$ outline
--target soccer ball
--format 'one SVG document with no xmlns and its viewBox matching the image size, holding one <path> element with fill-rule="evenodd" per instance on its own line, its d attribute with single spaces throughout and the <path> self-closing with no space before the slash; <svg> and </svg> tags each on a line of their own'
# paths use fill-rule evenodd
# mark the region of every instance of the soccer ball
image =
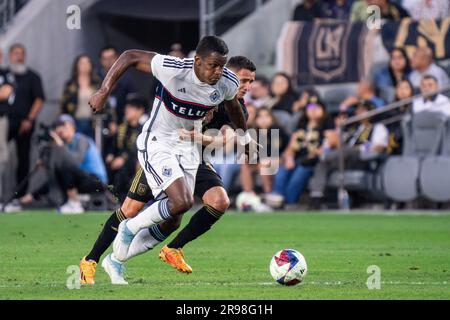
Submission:
<svg viewBox="0 0 450 320">
<path fill-rule="evenodd" d="M 257 211 L 258 209 L 261 205 L 261 200 L 259 196 L 252 192 L 242 192 L 237 196 L 236 201 L 236 207 L 237 207 L 239 211 Z"/>
<path fill-rule="evenodd" d="M 291 286 L 299 283 L 303 280 L 307 273 L 307 266 L 306 261 L 302 254 L 295 250 L 291 249 L 285 249 L 276 253 L 272 258 L 270 265 L 270 272 L 275 281 L 283 285 Z"/>
</svg>

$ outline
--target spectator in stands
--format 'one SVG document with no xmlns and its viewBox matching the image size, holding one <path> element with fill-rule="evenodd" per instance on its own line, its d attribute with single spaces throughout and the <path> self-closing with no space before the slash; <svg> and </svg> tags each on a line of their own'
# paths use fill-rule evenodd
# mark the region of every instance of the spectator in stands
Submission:
<svg viewBox="0 0 450 320">
<path fill-rule="evenodd" d="M 274 75 L 271 82 L 271 92 L 273 97 L 267 106 L 271 108 L 273 111 L 278 110 L 285 111 L 291 113 L 293 112 L 293 106 L 298 98 L 298 96 L 294 90 L 292 84 L 290 77 L 286 74 L 281 72 Z"/>
<path fill-rule="evenodd" d="M 361 0 L 354 2 L 351 9 L 350 18 L 351 21 L 366 21 L 368 17 L 371 13 L 367 11 L 368 6 L 376 5 L 380 8 L 381 18 L 394 21 L 399 21 L 404 18 L 408 16 L 408 12 L 400 5 L 389 0 Z"/>
<path fill-rule="evenodd" d="M 183 51 L 182 45 L 179 43 L 175 43 L 171 45 L 171 47 L 170 51 L 168 55 L 176 57 L 182 59 L 186 57 L 186 56 Z"/>
<path fill-rule="evenodd" d="M 394 97 L 395 93 L 395 89 L 398 83 L 404 79 L 408 78 L 411 71 L 409 60 L 405 50 L 402 48 L 394 48 L 390 53 L 390 58 L 389 65 L 385 68 L 376 73 L 374 79 L 374 83 L 376 88 L 382 97 L 388 101 L 392 101 Z"/>
<path fill-rule="evenodd" d="M 282 156 L 282 163 L 276 176 L 272 196 L 274 203 L 283 200 L 286 205 L 295 205 L 299 200 L 300 196 L 307 186 L 309 180 L 313 173 L 316 164 L 322 151 L 322 146 L 325 131 L 331 129 L 327 120 L 327 115 L 325 107 L 320 101 L 310 101 L 307 106 L 304 116 L 301 118 L 295 131 L 292 135 L 288 146 Z M 276 199 L 277 196 L 281 196 L 281 199 Z"/>
<path fill-rule="evenodd" d="M 313 19 L 321 17 L 322 12 L 322 8 L 320 0 L 304 0 L 302 3 L 298 4 L 294 10 L 293 19 L 295 21 L 312 21 Z"/>
<path fill-rule="evenodd" d="M 410 98 L 414 95 L 414 89 L 411 83 L 408 79 L 403 79 L 397 83 L 395 93 L 395 101 L 399 101 Z M 406 111 L 406 110 L 407 109 L 403 110 Z"/>
<path fill-rule="evenodd" d="M 424 111 L 437 112 L 442 112 L 445 116 L 450 117 L 450 99 L 442 94 L 437 94 L 428 97 L 415 99 L 413 103 L 413 113 L 416 113 Z M 426 75 L 422 78 L 421 85 L 421 94 L 423 95 L 432 93 L 438 90 L 438 81 L 435 76 L 430 75 Z"/>
<path fill-rule="evenodd" d="M 433 20 L 437 20 L 446 18 L 450 16 L 450 6 L 448 0 L 409 0 L 407 1 L 403 1 L 403 5 L 410 15 L 414 20 L 421 20 L 426 19 Z"/>
<path fill-rule="evenodd" d="M 94 137 L 94 126 L 92 109 L 89 105 L 89 100 L 94 92 L 99 88 L 101 80 L 95 73 L 92 61 L 88 56 L 83 54 L 76 58 L 73 64 L 70 78 L 65 85 L 61 102 L 61 110 L 63 114 L 69 114 L 75 119 L 77 131 L 92 138 Z"/>
<path fill-rule="evenodd" d="M 351 7 L 353 0 L 323 0 L 322 3 L 321 18 L 328 18 L 342 20 L 348 20 L 349 18 Z"/>
<path fill-rule="evenodd" d="M 368 119 L 362 121 L 355 129 L 346 134 L 345 144 L 342 151 L 347 169 L 362 169 L 366 168 L 366 159 L 386 152 L 389 141 L 389 134 L 387 128 L 381 123 L 372 124 Z M 327 183 L 327 178 L 330 171 L 339 167 L 339 162 L 340 150 L 332 150 L 322 155 L 322 160 L 314 167 L 314 174 L 311 180 L 310 186 L 311 206 L 315 209 L 319 209 L 323 199 L 324 193 Z M 355 115 L 362 115 L 376 108 L 370 101 L 364 101 L 357 104 L 355 111 Z M 337 148 L 339 140 L 335 138 L 337 134 L 336 132 L 331 140 L 332 134 L 330 134 L 330 139 L 327 138 L 328 148 Z"/>
<path fill-rule="evenodd" d="M 12 102 L 11 98 L 14 95 L 15 79 L 13 74 L 2 69 L 0 69 L 0 202 L 5 195 L 6 181 L 5 177 L 7 164 L 10 159 L 8 141 L 9 143 L 9 122 L 8 117 L 11 111 L 11 106 Z"/>
<path fill-rule="evenodd" d="M 15 92 L 12 104 L 11 111 L 8 115 L 9 119 L 9 127 L 10 137 L 15 141 L 17 153 L 18 163 L 17 180 L 22 181 L 27 175 L 29 171 L 30 161 L 31 139 L 34 128 L 35 122 L 44 103 L 45 98 L 41 80 L 39 74 L 29 68 L 26 64 L 26 50 L 23 44 L 13 44 L 9 50 L 9 67 L 6 73 L 11 73 L 15 79 Z M 23 195 L 24 191 L 27 187 L 26 183 L 18 195 Z"/>
<path fill-rule="evenodd" d="M 433 58 L 433 52 L 431 48 L 427 47 L 418 47 L 415 52 L 411 61 L 411 66 L 413 70 L 410 75 L 410 80 L 414 87 L 418 89 L 421 85 L 421 82 L 424 75 L 432 75 L 437 79 L 439 88 L 441 88 L 449 84 L 449 78 L 445 71 L 440 67 L 434 63 Z"/>
<path fill-rule="evenodd" d="M 248 93 L 244 97 L 245 102 L 253 105 L 254 107 L 259 108 L 263 106 L 267 106 L 271 100 L 270 91 L 270 83 L 265 77 L 261 76 L 257 76 L 252 84 Z"/>
<path fill-rule="evenodd" d="M 147 106 L 146 99 L 135 94 L 129 94 L 125 108 L 125 114 L 124 121 L 119 125 L 117 134 L 107 156 L 105 161 L 108 169 L 109 181 L 113 184 L 115 193 L 122 202 L 125 197 L 129 189 L 130 177 L 135 175 L 138 166 L 136 141 L 138 136 L 142 131 L 142 127 L 140 120 L 144 113 Z"/>
<path fill-rule="evenodd" d="M 273 176 L 265 173 L 267 169 L 268 160 L 274 161 L 273 156 L 271 153 L 272 149 L 277 150 L 279 155 L 283 152 L 289 141 L 289 137 L 276 121 L 270 109 L 266 107 L 262 107 L 256 111 L 255 125 L 258 132 L 258 142 L 264 146 L 265 154 L 266 157 L 260 159 L 258 164 L 241 164 L 240 179 L 242 188 L 244 192 L 254 192 L 254 184 L 253 173 L 258 170 L 261 174 L 261 177 L 264 193 L 268 194 L 272 192 L 272 188 Z M 279 138 L 277 142 L 270 139 L 273 130 L 278 130 L 279 134 Z M 271 144 L 273 143 L 277 144 L 274 146 Z"/>
<path fill-rule="evenodd" d="M 312 87 L 303 90 L 297 101 L 294 102 L 293 107 L 292 109 L 294 113 L 300 112 L 304 112 L 306 108 L 313 96 L 316 101 L 313 102 L 317 102 L 318 99 L 319 101 L 319 95 L 317 91 Z"/>
<path fill-rule="evenodd" d="M 107 181 L 107 175 L 105 167 L 99 151 L 97 149 L 93 140 L 84 134 L 76 132 L 76 122 L 70 115 L 64 114 L 57 119 L 54 125 L 54 131 L 50 132 L 54 143 L 49 149 L 48 154 L 48 158 L 42 165 L 46 168 L 48 175 L 48 183 L 41 187 L 37 190 L 29 193 L 20 199 L 20 205 L 28 205 L 41 195 L 45 193 L 54 193 L 56 189 L 62 190 L 67 200 L 63 205 L 59 207 L 59 212 L 67 214 L 74 214 L 83 213 L 84 209 L 79 198 L 79 193 L 90 194 L 104 192 Z"/>
<path fill-rule="evenodd" d="M 369 101 L 377 108 L 384 106 L 385 102 L 375 94 L 375 89 L 373 83 L 368 80 L 363 79 L 359 82 L 357 90 L 356 95 L 348 97 L 341 103 L 339 107 L 341 111 L 347 111 L 351 112 L 354 107 L 358 105 L 362 101 Z"/>
<path fill-rule="evenodd" d="M 111 135 L 115 134 L 117 130 L 117 123 L 121 123 L 123 121 L 126 98 L 128 94 L 137 92 L 136 86 L 131 76 L 127 73 L 126 73 L 120 77 L 108 99 L 108 103 L 111 109 L 116 111 L 114 112 L 117 119 L 110 119 L 108 126 Z M 106 46 L 99 52 L 101 67 L 99 74 L 102 81 L 110 69 L 119 56 L 118 50 L 112 46 Z"/>
<path fill-rule="evenodd" d="M 411 111 L 412 102 L 407 104 L 402 106 L 387 113 L 383 117 L 389 123 L 386 126 L 389 132 L 389 144 L 387 154 L 398 155 L 402 153 L 403 139 L 403 133 L 402 129 L 401 122 L 406 113 L 410 113 Z M 395 100 L 396 102 L 411 98 L 414 94 L 414 89 L 411 83 L 406 78 L 397 84 L 395 91 Z"/>
</svg>

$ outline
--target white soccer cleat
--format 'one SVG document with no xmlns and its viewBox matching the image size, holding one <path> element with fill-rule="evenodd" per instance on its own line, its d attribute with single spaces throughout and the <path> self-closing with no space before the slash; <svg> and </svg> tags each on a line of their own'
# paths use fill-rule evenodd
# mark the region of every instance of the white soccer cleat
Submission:
<svg viewBox="0 0 450 320">
<path fill-rule="evenodd" d="M 135 235 L 127 228 L 126 223 L 128 219 L 126 219 L 119 224 L 118 231 L 117 235 L 113 243 L 113 248 L 114 254 L 117 259 L 118 260 L 122 262 L 126 261 L 127 255 L 128 257 L 129 248 Z"/>
<path fill-rule="evenodd" d="M 125 268 L 124 264 L 115 259 L 112 253 L 111 253 L 105 257 L 102 262 L 102 266 L 105 271 L 109 276 L 112 284 L 117 285 L 128 285 L 128 283 L 124 278 Z"/>
<path fill-rule="evenodd" d="M 81 202 L 78 201 L 68 200 L 66 203 L 59 208 L 59 212 L 62 214 L 81 214 L 85 212 L 85 211 L 81 203 Z"/>
<path fill-rule="evenodd" d="M 9 213 L 14 213 L 22 211 L 22 207 L 20 203 L 17 199 L 16 199 L 11 202 L 7 204 L 6 205 L 4 208 L 4 212 Z"/>
</svg>

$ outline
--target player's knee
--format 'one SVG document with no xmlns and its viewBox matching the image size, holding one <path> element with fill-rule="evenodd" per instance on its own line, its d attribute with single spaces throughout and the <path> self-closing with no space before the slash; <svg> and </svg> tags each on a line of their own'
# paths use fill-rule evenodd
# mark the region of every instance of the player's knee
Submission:
<svg viewBox="0 0 450 320">
<path fill-rule="evenodd" d="M 132 218 L 136 216 L 143 208 L 145 204 L 142 203 L 128 198 L 126 198 L 121 207 L 122 212 L 126 218 Z"/>
<path fill-rule="evenodd" d="M 202 198 L 204 204 L 209 206 L 220 212 L 224 212 L 229 208 L 230 204 L 230 200 L 224 188 L 220 187 L 214 187 L 216 188 L 212 188 L 205 193 Z"/>
<path fill-rule="evenodd" d="M 209 201 L 206 204 L 215 209 L 221 212 L 225 212 L 229 207 L 230 205 L 230 201 L 229 197 L 225 194 L 226 195 L 221 195 L 213 198 Z"/>
<path fill-rule="evenodd" d="M 194 203 L 194 199 L 192 195 L 186 194 L 172 200 L 172 204 L 171 213 L 174 215 L 178 215 L 183 214 L 192 208 L 192 207 Z"/>
</svg>

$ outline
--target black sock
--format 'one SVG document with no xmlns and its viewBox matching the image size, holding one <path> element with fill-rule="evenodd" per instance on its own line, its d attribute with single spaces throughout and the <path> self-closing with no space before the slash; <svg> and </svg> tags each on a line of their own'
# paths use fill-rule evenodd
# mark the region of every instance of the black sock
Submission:
<svg viewBox="0 0 450 320">
<path fill-rule="evenodd" d="M 117 229 L 121 221 L 125 220 L 125 217 L 123 213 L 120 208 L 114 212 L 106 222 L 91 251 L 86 257 L 86 260 L 92 260 L 98 263 L 102 255 L 108 248 L 114 240 L 117 234 Z"/>
<path fill-rule="evenodd" d="M 183 248 L 188 242 L 192 241 L 206 232 L 211 228 L 213 224 L 217 222 L 224 213 L 206 205 L 196 212 L 193 216 L 189 222 L 178 234 L 168 245 L 169 248 Z"/>
</svg>

